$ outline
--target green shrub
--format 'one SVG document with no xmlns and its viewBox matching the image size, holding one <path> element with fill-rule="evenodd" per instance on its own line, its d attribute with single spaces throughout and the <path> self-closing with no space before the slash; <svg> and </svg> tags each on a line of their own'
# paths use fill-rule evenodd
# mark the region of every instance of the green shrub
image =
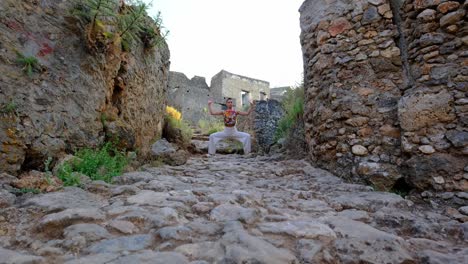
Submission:
<svg viewBox="0 0 468 264">
<path fill-rule="evenodd" d="M 304 90 L 303 85 L 299 86 L 294 89 L 290 89 L 286 91 L 284 97 L 282 101 L 283 108 L 285 111 L 285 116 L 279 121 L 278 126 L 275 137 L 277 141 L 279 138 L 286 137 L 293 126 L 303 115 L 304 111 Z"/>
<path fill-rule="evenodd" d="M 154 47 L 160 47 L 162 43 L 164 43 L 170 31 L 166 30 L 163 31 L 164 27 L 163 28 L 162 21 L 161 12 L 158 12 L 156 17 L 153 17 L 153 20 L 156 26 L 157 27 L 151 26 L 143 26 L 142 30 L 140 33 L 140 38 L 142 39 L 143 43 L 145 46 L 145 48 L 150 49 Z"/>
<path fill-rule="evenodd" d="M 181 136 L 182 136 L 182 140 L 184 144 L 189 144 L 191 140 L 193 133 L 193 132 L 189 124 L 182 119 L 177 119 L 170 115 L 166 115 L 166 119 L 170 127 L 180 130 Z"/>
<path fill-rule="evenodd" d="M 213 120 L 201 119 L 198 122 L 198 126 L 200 127 L 202 134 L 206 135 L 210 135 L 216 132 L 222 131 L 224 129 L 224 125 L 222 120 L 217 119 Z"/>
<path fill-rule="evenodd" d="M 18 57 L 16 61 L 23 66 L 23 70 L 30 78 L 32 75 L 34 70 L 40 70 L 40 67 L 39 62 L 37 58 L 33 56 L 26 56 L 19 52 L 17 52 L 17 57 Z"/>
<path fill-rule="evenodd" d="M 0 113 L 8 114 L 11 113 L 17 113 L 17 107 L 16 103 L 12 100 L 9 102 L 0 109 Z"/>
<path fill-rule="evenodd" d="M 115 12 L 117 5 L 117 0 L 75 0 L 75 4 L 71 11 L 71 14 L 77 17 L 82 23 L 87 24 L 91 24 L 91 27 L 94 28 L 99 20 L 100 20 L 115 16 Z"/>
<path fill-rule="evenodd" d="M 18 194 L 24 194 L 29 193 L 38 194 L 42 192 L 38 189 L 34 188 L 20 188 L 22 189 L 14 190 L 13 193 Z"/>
<path fill-rule="evenodd" d="M 88 176 L 93 180 L 102 180 L 109 183 L 112 181 L 112 178 L 121 174 L 124 168 L 128 164 L 128 160 L 125 154 L 119 151 L 109 143 L 105 143 L 101 148 L 95 149 L 90 149 L 88 148 L 77 151 L 75 155 L 78 159 L 73 160 L 72 162 L 63 164 L 59 169 L 58 176 L 63 182 L 65 186 L 76 186 L 81 184 L 78 176 L 72 172 L 78 172 Z"/>
<path fill-rule="evenodd" d="M 129 6 L 124 9 L 122 13 L 117 16 L 117 22 L 119 30 L 119 35 L 122 39 L 122 44 L 128 47 L 130 47 L 133 42 L 140 42 L 139 33 L 143 31 L 144 25 L 144 19 L 147 13 L 146 12 L 149 6 L 145 3 L 141 1 L 136 1 L 134 6 Z"/>
</svg>

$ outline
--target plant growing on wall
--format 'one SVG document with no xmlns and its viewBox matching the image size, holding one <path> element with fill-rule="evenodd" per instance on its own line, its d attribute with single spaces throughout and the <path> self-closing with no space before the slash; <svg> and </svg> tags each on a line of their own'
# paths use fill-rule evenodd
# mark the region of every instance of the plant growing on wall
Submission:
<svg viewBox="0 0 468 264">
<path fill-rule="evenodd" d="M 160 47 L 161 44 L 165 42 L 166 39 L 169 32 L 168 30 L 163 30 L 161 12 L 157 12 L 159 13 L 154 17 L 153 18 L 155 25 L 146 26 L 146 25 L 143 27 L 141 32 L 140 33 L 140 37 L 146 49 L 151 49 L 154 47 Z"/>
<path fill-rule="evenodd" d="M 283 107 L 286 113 L 284 117 L 279 121 L 278 126 L 275 137 L 277 139 L 287 136 L 293 126 L 297 120 L 300 120 L 304 113 L 304 89 L 302 84 L 294 89 L 287 90 L 282 101 Z"/>
<path fill-rule="evenodd" d="M 16 103 L 12 100 L 0 108 L 0 113 L 8 114 L 12 113 L 16 113 L 17 115 L 17 107 Z"/>
<path fill-rule="evenodd" d="M 168 30 L 161 34 L 162 25 L 162 21 L 160 13 L 152 19 L 147 19 L 147 11 L 150 5 L 140 0 L 131 1 L 113 0 L 75 0 L 76 4 L 72 10 L 72 15 L 76 16 L 82 23 L 86 34 L 86 40 L 90 49 L 91 50 L 103 52 L 107 49 L 109 45 L 120 45 L 124 51 L 130 51 L 131 47 L 133 43 L 143 43 L 147 50 L 160 45 L 167 38 Z M 117 26 L 113 31 L 112 26 Z"/>
<path fill-rule="evenodd" d="M 32 75 L 34 70 L 40 70 L 40 67 L 39 62 L 37 58 L 33 56 L 26 56 L 19 52 L 15 52 L 17 53 L 17 62 L 23 66 L 23 70 L 30 78 Z"/>
<path fill-rule="evenodd" d="M 117 5 L 118 4 L 116 0 L 76 0 L 76 4 L 72 10 L 72 14 L 77 17 L 85 26 L 86 39 L 89 47 L 92 50 L 100 50 L 104 49 L 108 42 L 108 41 L 113 35 L 112 33 L 105 30 L 105 21 L 111 22 L 116 15 Z"/>
<path fill-rule="evenodd" d="M 148 9 L 148 5 L 141 1 L 136 1 L 133 6 L 125 6 L 123 9 L 121 14 L 117 16 L 118 19 L 119 35 L 122 39 L 122 46 L 126 51 L 130 47 L 133 42 L 140 42 L 139 33 L 143 31 L 143 26 L 144 19 L 146 15 L 146 10 Z"/>
</svg>

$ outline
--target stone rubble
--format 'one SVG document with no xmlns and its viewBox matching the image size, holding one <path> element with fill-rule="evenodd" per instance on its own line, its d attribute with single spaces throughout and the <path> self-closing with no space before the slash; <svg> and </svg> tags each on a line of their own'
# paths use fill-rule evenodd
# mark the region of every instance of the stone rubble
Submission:
<svg viewBox="0 0 468 264">
<path fill-rule="evenodd" d="M 144 171 L 131 172 L 117 177 L 114 184 L 88 183 L 83 188 L 66 187 L 61 191 L 36 195 L 28 194 L 13 197 L 5 190 L 0 195 L 0 231 L 0 263 L 200 263 L 434 263 L 466 263 L 468 252 L 468 208 L 464 206 L 442 210 L 407 200 L 396 194 L 374 191 L 370 186 L 348 183 L 326 171 L 313 167 L 304 160 L 284 160 L 277 156 L 219 155 L 212 157 L 191 157 L 184 166 L 145 167 Z M 453 196 L 466 201 L 468 194 L 460 192 Z M 426 198 L 435 196 L 427 191 Z"/>
</svg>

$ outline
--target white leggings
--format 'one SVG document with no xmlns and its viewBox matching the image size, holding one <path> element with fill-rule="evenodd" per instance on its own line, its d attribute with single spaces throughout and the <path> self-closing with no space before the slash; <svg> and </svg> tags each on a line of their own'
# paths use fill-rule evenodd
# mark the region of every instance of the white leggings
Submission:
<svg viewBox="0 0 468 264">
<path fill-rule="evenodd" d="M 208 153 L 211 154 L 215 154 L 216 150 L 216 145 L 220 140 L 227 139 L 234 139 L 242 143 L 243 144 L 244 154 L 246 154 L 250 153 L 251 149 L 251 138 L 249 134 L 244 132 L 241 132 L 237 131 L 236 127 L 226 127 L 225 126 L 224 131 L 214 133 L 209 136 L 209 142 Z"/>
</svg>

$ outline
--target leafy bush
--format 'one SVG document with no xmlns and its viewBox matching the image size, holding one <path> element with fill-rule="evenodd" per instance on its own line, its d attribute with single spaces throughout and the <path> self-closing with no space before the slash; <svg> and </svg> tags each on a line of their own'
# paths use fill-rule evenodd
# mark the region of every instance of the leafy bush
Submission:
<svg viewBox="0 0 468 264">
<path fill-rule="evenodd" d="M 163 135 L 169 142 L 174 142 L 185 148 L 189 145 L 193 134 L 193 132 L 190 126 L 186 121 L 182 119 L 182 114 L 176 108 L 169 106 L 166 107 L 165 123 Z"/>
<path fill-rule="evenodd" d="M 181 120 L 182 116 L 181 112 L 180 112 L 175 108 L 170 106 L 166 106 L 166 114 L 171 117 L 175 119 L 176 120 Z"/>
<path fill-rule="evenodd" d="M 286 113 L 284 117 L 279 121 L 278 126 L 275 137 L 277 141 L 279 138 L 286 137 L 295 123 L 302 118 L 304 111 L 304 90 L 303 85 L 299 86 L 294 89 L 290 89 L 286 91 L 282 102 L 283 107 Z"/>
<path fill-rule="evenodd" d="M 127 164 L 128 160 L 125 155 L 125 154 L 119 151 L 109 143 L 105 143 L 100 149 L 90 149 L 88 148 L 80 150 L 75 153 L 76 159 L 69 163 L 63 164 L 59 169 L 58 176 L 63 182 L 65 186 L 75 186 L 80 185 L 80 180 L 78 175 L 73 172 L 78 172 L 88 176 L 93 180 L 102 180 L 106 182 L 111 182 L 113 177 L 120 175 Z"/>
<path fill-rule="evenodd" d="M 12 100 L 6 104 L 5 105 L 1 107 L 0 112 L 1 113 L 7 114 L 12 113 L 17 113 L 17 107 L 16 103 Z"/>
<path fill-rule="evenodd" d="M 71 10 L 71 14 L 77 17 L 84 24 L 90 24 L 93 29 L 99 21 L 111 17 L 115 17 L 115 12 L 117 5 L 117 0 L 76 0 L 74 8 Z"/>
<path fill-rule="evenodd" d="M 161 12 L 158 12 L 157 16 L 152 18 L 154 19 L 153 20 L 156 25 L 156 27 L 146 26 L 143 27 L 141 32 L 140 33 L 140 38 L 142 39 L 143 43 L 145 46 L 145 48 L 150 49 L 156 46 L 156 47 L 160 47 L 160 46 L 166 39 L 169 33 L 168 29 L 163 32 L 164 26 L 163 28 L 162 21 Z"/>
<path fill-rule="evenodd" d="M 26 56 L 19 52 L 17 52 L 17 62 L 23 66 L 23 71 L 30 77 L 31 77 L 34 70 L 40 71 L 40 67 L 39 62 L 37 58 L 33 56 Z"/>
<path fill-rule="evenodd" d="M 224 129 L 224 125 L 222 120 L 216 119 L 218 120 L 214 120 L 200 119 L 198 122 L 198 126 L 200 127 L 202 134 L 206 135 L 210 135 L 216 132 L 222 131 Z"/>
<path fill-rule="evenodd" d="M 178 120 L 172 116 L 168 115 L 167 114 L 166 118 L 168 125 L 171 129 L 169 130 L 173 130 L 175 129 L 180 131 L 181 138 L 184 145 L 188 144 L 191 140 L 193 133 L 193 132 L 189 124 L 183 120 L 182 119 Z"/>
<path fill-rule="evenodd" d="M 144 19 L 147 13 L 146 12 L 149 6 L 145 3 L 141 1 L 136 1 L 134 6 L 129 6 L 124 8 L 121 14 L 117 15 L 117 22 L 119 30 L 119 35 L 122 39 L 123 47 L 129 47 L 132 43 L 140 41 L 139 35 L 144 29 Z"/>
</svg>

